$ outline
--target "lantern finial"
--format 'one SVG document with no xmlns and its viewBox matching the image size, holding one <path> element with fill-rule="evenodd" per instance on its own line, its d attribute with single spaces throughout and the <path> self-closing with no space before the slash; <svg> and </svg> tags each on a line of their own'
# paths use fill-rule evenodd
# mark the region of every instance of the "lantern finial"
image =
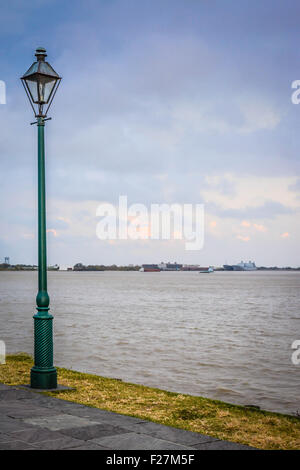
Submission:
<svg viewBox="0 0 300 470">
<path fill-rule="evenodd" d="M 44 61 L 46 56 L 47 56 L 46 51 L 46 49 L 42 47 L 38 47 L 36 50 L 35 56 L 36 56 L 38 61 Z"/>
</svg>

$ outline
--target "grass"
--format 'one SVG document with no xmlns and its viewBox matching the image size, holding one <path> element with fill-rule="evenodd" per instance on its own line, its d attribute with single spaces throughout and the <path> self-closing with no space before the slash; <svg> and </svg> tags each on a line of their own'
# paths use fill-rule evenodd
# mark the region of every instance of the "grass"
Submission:
<svg viewBox="0 0 300 470">
<path fill-rule="evenodd" d="M 76 388 L 74 390 L 55 392 L 42 392 L 47 395 L 82 404 L 144 419 L 187 430 L 206 434 L 217 438 L 248 445 L 261 449 L 300 450 L 300 419 L 296 417 L 254 409 L 250 409 L 206 398 L 175 393 L 94 375 L 57 367 L 60 384 Z M 0 365 L 0 382 L 10 385 L 18 385 L 30 382 L 30 369 L 33 364 L 32 358 L 24 353 L 7 356 L 5 365 Z"/>
</svg>

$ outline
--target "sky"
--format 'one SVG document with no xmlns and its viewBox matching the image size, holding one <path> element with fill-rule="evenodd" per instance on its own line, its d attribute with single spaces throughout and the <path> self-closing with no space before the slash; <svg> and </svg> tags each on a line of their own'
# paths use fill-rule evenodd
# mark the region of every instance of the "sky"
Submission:
<svg viewBox="0 0 300 470">
<path fill-rule="evenodd" d="M 166 261 L 217 266 L 252 260 L 259 266 L 300 266 L 299 234 L 300 190 L 299 154 L 300 134 L 300 105 L 292 103 L 292 83 L 300 78 L 300 51 L 298 46 L 300 5 L 296 0 L 238 0 L 87 0 L 83 2 L 76 0 L 11 0 L 1 4 L 0 27 L 0 80 L 6 83 L 6 104 L 0 104 L 1 203 L 0 212 L 0 263 L 9 255 L 11 263 L 37 264 L 37 127 L 29 125 L 33 120 L 32 112 L 19 79 L 35 59 L 34 50 L 40 46 L 47 48 L 47 60 L 63 78 L 49 113 L 52 118 L 46 125 L 47 219 L 48 263 L 67 267 L 79 262 L 86 264 L 137 264 Z M 118 240 L 100 240 L 95 233 L 99 218 L 96 214 L 98 204 L 109 203 L 117 207 L 120 195 L 126 195 L 130 204 L 138 203 L 150 208 L 151 204 L 204 204 L 204 242 L 201 250 L 186 251 L 184 240 Z"/>
</svg>

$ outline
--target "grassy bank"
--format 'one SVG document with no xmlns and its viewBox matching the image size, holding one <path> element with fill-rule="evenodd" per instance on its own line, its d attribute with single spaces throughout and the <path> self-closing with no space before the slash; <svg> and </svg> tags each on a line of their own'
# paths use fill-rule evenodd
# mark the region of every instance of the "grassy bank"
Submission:
<svg viewBox="0 0 300 470">
<path fill-rule="evenodd" d="M 58 368 L 59 380 L 60 384 L 77 388 L 73 391 L 43 393 L 70 401 L 111 411 L 133 416 L 167 425 L 213 436 L 217 438 L 250 445 L 262 449 L 300 449 L 300 418 L 262 411 L 229 404 L 215 400 L 169 392 L 153 388 L 123 382 L 119 380 Z M 10 385 L 17 385 L 29 383 L 29 376 L 32 365 L 32 358 L 28 355 L 21 353 L 7 356 L 5 365 L 0 365 L 0 382 Z"/>
</svg>

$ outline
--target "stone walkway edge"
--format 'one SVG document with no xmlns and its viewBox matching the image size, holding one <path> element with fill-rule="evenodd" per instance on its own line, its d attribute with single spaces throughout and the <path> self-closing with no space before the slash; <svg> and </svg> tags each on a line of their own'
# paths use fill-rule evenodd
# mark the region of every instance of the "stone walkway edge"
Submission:
<svg viewBox="0 0 300 470">
<path fill-rule="evenodd" d="M 195 450 L 252 450 L 252 447 L 218 439 L 198 433 L 183 430 L 120 414 L 67 401 L 57 398 L 46 396 L 23 387 L 9 386 L 0 383 L 0 450 L 143 450 Z"/>
</svg>

